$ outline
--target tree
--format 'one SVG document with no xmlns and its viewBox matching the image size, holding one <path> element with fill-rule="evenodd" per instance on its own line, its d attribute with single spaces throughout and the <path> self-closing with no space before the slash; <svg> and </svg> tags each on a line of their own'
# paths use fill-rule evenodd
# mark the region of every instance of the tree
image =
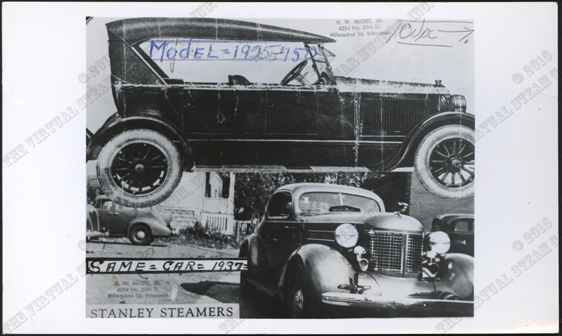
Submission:
<svg viewBox="0 0 562 336">
<path fill-rule="evenodd" d="M 97 179 L 97 177 L 88 177 L 87 182 L 87 201 L 88 203 L 92 203 L 94 202 L 96 197 L 104 194 L 103 193 L 101 189 L 101 188 Z"/>
</svg>

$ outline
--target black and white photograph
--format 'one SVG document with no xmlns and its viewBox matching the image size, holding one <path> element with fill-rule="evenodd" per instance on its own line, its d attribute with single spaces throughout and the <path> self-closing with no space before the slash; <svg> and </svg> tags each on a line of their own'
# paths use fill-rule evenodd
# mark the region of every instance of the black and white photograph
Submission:
<svg viewBox="0 0 562 336">
<path fill-rule="evenodd" d="M 3 124 L 3 220 L 3 333 L 295 333 L 453 333 L 558 332 L 558 285 L 557 110 L 557 20 L 554 3 L 463 4 L 441 3 L 146 3 L 131 3 L 3 4 L 4 111 Z"/>
<path fill-rule="evenodd" d="M 475 140 L 475 120 L 470 108 L 474 95 L 474 25 L 470 22 L 363 19 L 321 20 L 275 20 L 276 24 L 212 18 L 139 18 L 119 19 L 87 18 L 89 71 L 86 75 L 90 92 L 112 92 L 87 107 L 88 124 L 103 124 L 98 130 L 88 129 L 88 242 L 87 317 L 130 317 L 129 305 L 145 304 L 167 317 L 174 313 L 166 307 L 174 303 L 240 303 L 239 318 L 473 316 Z M 178 317 L 199 317 L 207 315 L 188 305 Z M 216 260 L 210 269 L 198 258 L 239 258 L 239 260 Z M 351 77 L 355 73 L 369 77 L 379 75 L 384 79 Z M 366 45 L 356 53 L 350 52 L 357 43 Z M 424 50 L 412 59 L 411 51 Z M 135 262 L 127 258 L 146 258 Z"/>
</svg>

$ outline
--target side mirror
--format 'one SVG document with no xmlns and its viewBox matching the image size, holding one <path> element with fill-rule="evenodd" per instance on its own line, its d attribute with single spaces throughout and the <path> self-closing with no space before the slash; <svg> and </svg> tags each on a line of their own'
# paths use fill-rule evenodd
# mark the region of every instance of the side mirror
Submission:
<svg viewBox="0 0 562 336">
<path fill-rule="evenodd" d="M 398 202 L 398 204 L 400 208 L 399 212 L 401 213 L 405 213 L 405 212 L 409 206 L 409 204 L 407 203 L 402 202 Z"/>
</svg>

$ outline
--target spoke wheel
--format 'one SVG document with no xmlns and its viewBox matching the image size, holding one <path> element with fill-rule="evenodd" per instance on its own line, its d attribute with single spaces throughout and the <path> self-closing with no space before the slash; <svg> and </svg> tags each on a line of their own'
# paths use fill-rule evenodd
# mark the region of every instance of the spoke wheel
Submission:
<svg viewBox="0 0 562 336">
<path fill-rule="evenodd" d="M 416 153 L 415 161 L 414 165 L 420 182 L 428 191 L 436 195 L 446 198 L 454 198 L 459 199 L 473 196 L 474 192 L 475 174 L 475 152 L 474 131 L 467 127 L 459 125 L 450 125 L 438 128 L 427 134 L 421 142 Z"/>
<path fill-rule="evenodd" d="M 100 152 L 97 163 L 97 170 L 98 180 L 104 193 L 116 202 L 126 206 L 135 207 L 144 207 L 153 206 L 163 201 L 170 196 L 179 183 L 183 173 L 182 158 L 179 152 L 173 143 L 163 135 L 154 131 L 141 129 L 126 131 L 116 136 L 105 145 Z"/>
<path fill-rule="evenodd" d="M 433 178 L 442 185 L 448 188 L 460 188 L 474 182 L 474 164 L 475 154 L 474 145 L 468 141 L 461 138 L 452 138 L 439 143 L 433 150 L 430 157 L 430 170 Z"/>
<path fill-rule="evenodd" d="M 121 187 L 124 192 L 134 195 L 143 195 L 151 193 L 161 187 L 166 180 L 168 174 L 169 168 L 165 153 L 157 147 L 148 143 L 136 142 L 125 146 L 118 152 L 113 159 L 110 172 L 113 182 Z"/>
</svg>

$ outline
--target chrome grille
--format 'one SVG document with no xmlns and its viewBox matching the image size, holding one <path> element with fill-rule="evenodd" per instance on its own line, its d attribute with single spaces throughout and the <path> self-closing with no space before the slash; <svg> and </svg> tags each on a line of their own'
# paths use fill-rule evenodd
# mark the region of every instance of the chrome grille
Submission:
<svg viewBox="0 0 562 336">
<path fill-rule="evenodd" d="M 413 235 L 409 234 L 407 239 L 408 243 L 407 245 L 406 272 L 420 272 L 422 257 L 421 258 L 422 247 L 422 235 Z"/>
<path fill-rule="evenodd" d="M 394 270 L 401 270 L 402 257 L 403 235 L 398 233 L 375 232 L 370 234 L 370 242 L 371 258 L 370 263 L 375 269 Z"/>
<path fill-rule="evenodd" d="M 380 231 L 369 231 L 369 244 L 370 268 L 375 270 L 392 271 L 412 273 L 418 272 L 420 269 L 422 246 L 422 235 L 418 234 L 407 234 L 394 232 Z"/>
</svg>

